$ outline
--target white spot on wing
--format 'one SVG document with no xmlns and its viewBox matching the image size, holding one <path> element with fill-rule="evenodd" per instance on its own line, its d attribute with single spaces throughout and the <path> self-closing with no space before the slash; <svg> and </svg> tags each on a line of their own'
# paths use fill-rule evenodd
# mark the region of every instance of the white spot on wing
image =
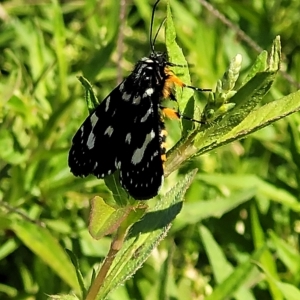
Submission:
<svg viewBox="0 0 300 300">
<path fill-rule="evenodd" d="M 109 96 L 106 100 L 105 107 L 105 112 L 107 112 L 109 108 L 110 101 L 110 97 Z"/>
<path fill-rule="evenodd" d="M 126 135 L 125 142 L 129 144 L 131 143 L 131 133 L 129 133 Z"/>
<path fill-rule="evenodd" d="M 122 99 L 126 101 L 129 101 L 130 97 L 131 99 L 131 94 L 129 94 L 125 92 L 124 92 L 122 96 Z"/>
<path fill-rule="evenodd" d="M 95 162 L 95 164 L 93 170 L 95 170 L 97 168 L 98 164 L 98 162 Z"/>
<path fill-rule="evenodd" d="M 109 126 L 108 126 L 104 133 L 105 134 L 109 136 L 110 138 L 114 130 L 113 127 Z"/>
<path fill-rule="evenodd" d="M 135 97 L 137 96 L 135 96 L 132 103 L 136 105 L 140 104 L 141 98 L 140 96 Z"/>
<path fill-rule="evenodd" d="M 92 149 L 94 146 L 95 140 L 95 136 L 93 132 L 91 131 L 88 137 L 87 144 L 88 149 Z"/>
<path fill-rule="evenodd" d="M 141 118 L 141 122 L 145 122 L 148 118 L 151 113 L 152 109 L 148 109 L 145 115 Z"/>
<path fill-rule="evenodd" d="M 94 128 L 99 119 L 96 115 L 97 114 L 93 113 L 90 118 L 91 123 L 92 127 L 93 128 Z"/>
<path fill-rule="evenodd" d="M 150 88 L 146 89 L 143 95 L 143 97 L 151 96 L 153 94 L 154 90 L 153 88 Z"/>
<path fill-rule="evenodd" d="M 147 146 L 152 141 L 155 136 L 155 134 L 153 130 L 151 132 L 146 135 L 145 140 L 141 148 L 136 149 L 133 155 L 131 160 L 134 165 L 135 165 L 141 162 L 142 159 Z"/>
<path fill-rule="evenodd" d="M 121 167 L 121 161 L 118 161 L 116 158 L 115 163 L 115 167 L 118 169 L 122 168 Z"/>
</svg>

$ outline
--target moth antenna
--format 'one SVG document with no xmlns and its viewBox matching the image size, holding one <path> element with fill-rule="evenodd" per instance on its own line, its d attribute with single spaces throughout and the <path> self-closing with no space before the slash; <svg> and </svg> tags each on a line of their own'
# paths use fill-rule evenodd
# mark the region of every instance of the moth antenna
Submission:
<svg viewBox="0 0 300 300">
<path fill-rule="evenodd" d="M 153 40 L 153 47 L 152 51 L 154 51 L 154 45 L 156 41 L 156 39 L 158 35 L 160 30 L 165 23 L 166 22 L 166 18 L 164 18 L 164 19 L 161 23 L 157 31 Z"/>
<path fill-rule="evenodd" d="M 160 25 L 159 29 L 154 38 L 154 39 L 152 38 L 153 32 L 153 27 L 155 11 L 157 6 L 160 1 L 161 0 L 157 0 L 154 5 L 153 7 L 151 19 L 150 30 L 150 47 L 152 52 L 155 52 L 154 47 L 154 43 L 158 34 L 159 31 L 162 26 L 162 25 L 164 22 Z"/>
</svg>

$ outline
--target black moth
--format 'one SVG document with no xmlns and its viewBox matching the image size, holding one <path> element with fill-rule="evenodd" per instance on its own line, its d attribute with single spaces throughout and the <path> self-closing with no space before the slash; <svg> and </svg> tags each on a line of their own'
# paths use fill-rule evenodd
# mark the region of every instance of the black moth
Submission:
<svg viewBox="0 0 300 300">
<path fill-rule="evenodd" d="M 73 138 L 68 161 L 72 173 L 76 176 L 85 176 L 92 174 L 102 179 L 118 170 L 121 185 L 134 199 L 147 200 L 157 195 L 164 179 L 164 163 L 166 159 L 166 150 L 165 146 L 166 132 L 162 115 L 179 118 L 180 114 L 170 109 L 161 106 L 161 101 L 167 98 L 176 100 L 172 92 L 174 84 L 185 87 L 201 90 L 184 84 L 168 67 L 175 65 L 168 61 L 165 53 L 155 52 L 152 40 L 152 30 L 155 8 L 160 0 L 154 4 L 152 15 L 150 37 L 150 43 L 152 52 L 149 57 L 142 58 L 136 65 L 132 73 L 104 99 L 94 112 L 90 114 L 81 126 Z"/>
</svg>

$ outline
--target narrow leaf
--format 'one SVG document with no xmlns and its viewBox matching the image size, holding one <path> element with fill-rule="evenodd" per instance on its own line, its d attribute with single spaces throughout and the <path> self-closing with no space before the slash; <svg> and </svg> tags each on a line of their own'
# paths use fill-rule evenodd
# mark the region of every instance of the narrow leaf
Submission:
<svg viewBox="0 0 300 300">
<path fill-rule="evenodd" d="M 53 237 L 47 229 L 37 226 L 28 222 L 21 221 L 13 223 L 12 229 L 15 233 L 29 249 L 33 252 L 50 267 L 53 271 L 55 273 L 71 287 L 79 293 L 80 289 L 77 280 L 76 274 L 74 268 L 67 255 L 56 239 Z"/>
</svg>

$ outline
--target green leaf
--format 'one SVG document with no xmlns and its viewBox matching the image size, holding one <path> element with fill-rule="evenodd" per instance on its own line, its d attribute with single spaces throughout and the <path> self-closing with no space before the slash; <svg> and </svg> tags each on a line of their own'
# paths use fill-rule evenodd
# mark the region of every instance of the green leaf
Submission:
<svg viewBox="0 0 300 300">
<path fill-rule="evenodd" d="M 258 176 L 251 174 L 239 174 L 235 175 L 225 174 L 198 174 L 197 178 L 205 182 L 210 185 L 219 186 L 221 182 L 222 184 L 227 186 L 231 189 L 239 189 L 246 190 L 243 192 L 247 193 L 247 190 L 251 190 L 255 191 L 256 195 L 262 195 L 263 197 L 287 207 L 296 212 L 300 212 L 300 205 L 296 197 L 290 193 L 286 190 L 278 187 L 269 183 L 262 179 Z"/>
<path fill-rule="evenodd" d="M 196 171 L 193 171 L 186 175 L 184 179 L 167 193 L 164 197 L 162 197 L 155 207 L 148 212 L 142 219 L 133 226 L 128 237 L 119 253 L 117 255 L 102 287 L 98 299 L 103 299 L 114 289 L 135 273 L 137 269 L 141 266 L 148 257 L 153 249 L 166 235 L 170 228 L 172 222 L 181 209 L 184 195 L 187 189 L 191 183 L 195 175 Z"/>
<path fill-rule="evenodd" d="M 256 208 L 254 204 L 252 204 L 250 209 L 251 215 L 251 222 L 253 241 L 255 248 L 256 249 L 260 249 L 265 243 L 266 238 L 265 237 L 264 231 L 261 225 L 259 220 L 258 215 Z M 272 255 L 268 248 L 262 255 L 260 261 L 262 265 L 267 270 L 270 275 L 271 273 L 273 277 L 277 279 L 279 278 L 279 275 L 277 274 L 276 265 Z M 278 300 L 282 299 L 282 298 L 278 289 L 272 280 L 267 279 L 269 285 L 269 289 L 272 296 L 272 299 L 278 299 Z"/>
<path fill-rule="evenodd" d="M 181 213 L 176 220 L 174 225 L 174 229 L 178 230 L 185 226 L 189 224 L 195 224 L 211 217 L 220 218 L 226 213 L 231 210 L 240 205 L 252 199 L 256 192 L 256 188 L 254 187 L 249 189 L 232 193 L 230 197 L 204 201 L 189 202 L 185 203 Z"/>
<path fill-rule="evenodd" d="M 279 36 L 274 40 L 271 52 L 268 59 L 268 63 L 265 64 L 256 62 L 253 69 L 258 69 L 258 66 L 265 66 L 265 70 L 256 73 L 255 75 L 251 74 L 248 81 L 242 86 L 230 100 L 231 103 L 236 103 L 235 107 L 226 114 L 222 120 L 206 130 L 205 130 L 195 139 L 195 146 L 200 149 L 197 153 L 197 155 L 203 154 L 208 148 L 211 149 L 212 142 L 215 147 L 223 144 L 226 137 L 230 136 L 231 140 L 239 138 L 234 134 L 239 126 L 244 123 L 249 128 L 251 127 L 252 123 L 258 119 L 261 120 L 261 116 L 257 116 L 257 112 L 249 121 L 249 114 L 251 114 L 256 106 L 260 103 L 262 99 L 270 89 L 274 81 L 280 65 L 280 52 L 281 50 Z M 261 128 L 269 124 L 265 119 L 265 124 Z M 205 145 L 210 143 L 210 146 Z M 247 118 L 247 122 L 245 123 L 246 118 Z M 263 54 L 262 57 L 265 58 Z"/>
<path fill-rule="evenodd" d="M 274 250 L 275 250 L 278 257 L 284 264 L 287 268 L 293 275 L 298 277 L 300 273 L 300 259 L 299 252 L 291 245 L 287 242 L 281 238 L 274 232 L 270 230 L 268 233 L 272 240 L 274 244 Z"/>
<path fill-rule="evenodd" d="M 263 270 L 267 277 L 280 291 L 285 300 L 296 300 L 300 299 L 300 290 L 295 287 L 294 285 L 280 281 L 275 278 L 260 264 L 258 263 L 256 264 Z"/>
<path fill-rule="evenodd" d="M 79 300 L 79 298 L 77 296 L 73 295 L 50 295 L 48 299 L 51 300 Z"/>
<path fill-rule="evenodd" d="M 237 80 L 239 76 L 240 69 L 242 64 L 242 57 L 239 53 L 231 60 L 228 70 L 224 74 L 222 79 L 218 80 L 215 93 L 209 93 L 208 101 L 202 113 L 201 121 L 208 124 L 212 122 L 221 116 L 225 115 L 228 111 L 233 109 L 236 104 L 234 103 L 229 103 L 229 100 L 237 93 L 234 89 Z"/>
<path fill-rule="evenodd" d="M 75 268 L 77 278 L 79 285 L 81 289 L 82 294 L 82 298 L 85 298 L 87 293 L 87 290 L 85 286 L 84 279 L 80 270 L 80 267 L 79 262 L 77 258 L 73 252 L 67 249 L 66 250 L 66 251 L 70 258 L 72 263 Z"/>
<path fill-rule="evenodd" d="M 253 278 L 251 267 L 243 274 L 243 278 L 239 278 L 239 282 L 237 282 L 237 285 L 234 285 L 233 278 L 238 274 L 233 275 L 234 268 L 227 260 L 225 255 L 222 249 L 214 239 L 212 235 L 205 226 L 200 226 L 199 231 L 209 260 L 211 265 L 215 280 L 219 284 L 226 280 L 230 281 L 232 290 L 228 293 L 232 293 L 235 299 L 246 300 L 254 300 L 254 297 L 247 287 L 246 288 L 244 283 L 251 274 Z M 227 298 L 225 295 L 226 290 L 223 283 L 222 293 L 224 293 L 224 297 L 223 299 Z M 228 285 L 226 288 L 230 288 Z M 241 271 L 240 275 L 243 273 Z M 215 299 L 214 297 L 211 299 Z"/>
<path fill-rule="evenodd" d="M 271 83 L 274 79 L 274 73 L 266 72 L 259 72 L 239 90 L 237 92 L 231 99 L 231 103 L 236 103 L 236 105 L 233 109 L 228 112 L 220 122 L 216 122 L 213 126 L 206 130 L 201 133 L 196 139 L 194 144 L 196 147 L 202 149 L 196 154 L 198 155 L 203 153 L 203 149 L 208 146 L 204 144 L 219 144 L 219 140 L 220 141 L 245 119 L 249 114 L 257 105 L 268 91 Z"/>
<path fill-rule="evenodd" d="M 233 140 L 240 139 L 252 133 L 269 125 L 274 122 L 287 116 L 300 110 L 300 91 L 291 94 L 280 99 L 267 104 L 257 109 L 252 112 L 238 125 L 226 134 L 223 135 L 214 140 L 213 137 L 213 133 L 211 133 L 210 141 L 207 146 L 204 147 L 196 154 L 199 155 L 212 150 L 223 145 L 233 141 Z M 199 136 L 199 144 L 201 142 Z"/>
<path fill-rule="evenodd" d="M 4 295 L 5 295 L 10 298 L 7 299 L 16 299 L 17 296 L 19 291 L 18 290 L 17 288 L 14 288 L 8 285 L 2 284 L 0 282 L 0 291 L 3 296 L 1 297 L 5 298 Z"/>
<path fill-rule="evenodd" d="M 91 208 L 89 227 L 89 231 L 93 238 L 98 239 L 102 238 L 104 236 L 115 232 L 122 222 L 126 219 L 126 223 L 129 225 L 139 220 L 146 210 L 147 206 L 143 204 L 134 206 L 129 206 L 122 208 L 115 208 L 105 203 L 102 198 L 98 197 L 94 197 L 91 202 L 92 207 Z"/>
<path fill-rule="evenodd" d="M 66 79 L 67 75 L 67 71 L 68 67 L 65 53 L 66 45 L 66 37 L 64 23 L 63 16 L 60 4 L 57 0 L 52 0 L 53 6 L 53 19 L 54 41 L 54 48 L 56 55 L 57 62 L 58 68 L 58 81 L 57 79 L 59 90 L 59 95 L 62 99 L 66 99 L 69 93 L 67 89 Z"/>
<path fill-rule="evenodd" d="M 112 193 L 114 199 L 116 203 L 119 207 L 125 207 L 129 205 L 132 205 L 137 201 L 130 197 L 128 193 L 123 189 L 120 183 L 119 177 L 119 173 L 118 171 L 113 174 L 104 178 L 104 181 L 106 185 Z"/>
<path fill-rule="evenodd" d="M 265 247 L 263 247 L 253 253 L 251 257 L 250 257 L 244 262 L 235 268 L 233 272 L 215 288 L 211 295 L 210 295 L 204 299 L 209 300 L 223 300 L 228 298 L 232 298 L 232 296 L 244 285 L 252 271 L 254 270 L 255 266 L 252 261 L 258 261 L 263 253 L 264 253 Z M 209 248 L 210 244 L 206 244 L 207 252 L 209 252 Z M 202 229 L 201 234 L 206 234 Z M 203 236 L 204 240 L 208 237 Z M 214 259 L 212 255 L 210 259 Z"/>
<path fill-rule="evenodd" d="M 278 288 L 281 292 L 285 299 L 290 300 L 296 300 L 300 299 L 300 290 L 295 287 L 296 286 L 288 283 L 277 281 L 275 281 L 275 285 L 276 284 Z"/>
<path fill-rule="evenodd" d="M 289 107 L 284 106 L 279 113 L 279 110 L 271 111 L 266 105 L 259 109 L 254 110 L 271 87 L 279 68 L 280 62 L 280 40 L 278 36 L 274 41 L 270 55 L 269 55 L 265 70 L 257 73 L 238 90 L 234 96 L 230 99 L 231 103 L 235 103 L 235 106 L 227 112 L 221 120 L 208 124 L 199 130 L 195 130 L 177 144 L 176 146 L 169 154 L 165 173 L 168 174 L 177 169 L 180 164 L 192 156 L 200 155 L 220 146 L 242 137 L 254 131 L 264 127 L 281 118 L 300 109 L 300 105 L 294 100 L 292 104 L 289 98 L 284 100 L 289 102 Z M 264 108 L 266 110 L 263 117 L 257 114 Z M 279 101 L 275 101 L 271 103 L 278 106 Z M 271 119 L 269 114 L 273 114 L 274 117 Z"/>
<path fill-rule="evenodd" d="M 165 37 L 165 40 L 169 62 L 180 65 L 176 67 L 172 67 L 173 72 L 178 75 L 183 82 L 188 85 L 191 85 L 191 82 L 189 72 L 187 66 L 188 65 L 186 60 L 181 49 L 176 42 L 176 33 L 174 24 L 172 19 L 172 15 L 169 3 L 168 1 L 167 10 Z M 194 93 L 193 89 L 175 87 L 175 96 L 178 102 L 179 110 L 188 116 L 192 116 L 194 111 L 194 99 L 190 97 L 192 97 Z M 184 136 L 187 132 L 193 125 L 191 121 L 183 120 L 183 134 Z"/>
<path fill-rule="evenodd" d="M 82 76 L 78 76 L 78 79 L 81 83 L 85 89 L 85 98 L 89 112 L 90 113 L 92 113 L 99 104 L 97 97 L 94 92 L 92 86 L 88 80 Z"/>
<path fill-rule="evenodd" d="M 242 85 L 244 85 L 259 72 L 262 72 L 266 70 L 267 66 L 268 52 L 264 50 L 264 51 L 261 52 L 256 59 L 244 80 Z"/>
<path fill-rule="evenodd" d="M 191 83 L 190 77 L 187 66 L 187 62 L 183 54 L 182 50 L 179 46 L 176 41 L 176 33 L 174 23 L 173 23 L 171 10 L 169 2 L 167 8 L 166 27 L 165 36 L 165 40 L 167 51 L 169 61 L 180 66 L 176 67 L 171 67 L 175 74 L 180 74 L 180 78 L 185 84 L 190 85 Z M 187 88 L 183 89 L 179 88 L 176 93 L 176 99 L 178 99 L 180 110 L 184 111 L 189 99 L 191 98 L 194 93 L 193 90 Z"/>
<path fill-rule="evenodd" d="M 31 223 L 23 221 L 13 222 L 12 229 L 18 237 L 23 243 L 52 269 L 54 273 L 55 273 L 71 287 L 76 290 L 77 293 L 81 290 L 78 284 L 75 270 L 67 255 L 58 242 L 50 233 L 47 229 L 43 228 Z"/>
</svg>

